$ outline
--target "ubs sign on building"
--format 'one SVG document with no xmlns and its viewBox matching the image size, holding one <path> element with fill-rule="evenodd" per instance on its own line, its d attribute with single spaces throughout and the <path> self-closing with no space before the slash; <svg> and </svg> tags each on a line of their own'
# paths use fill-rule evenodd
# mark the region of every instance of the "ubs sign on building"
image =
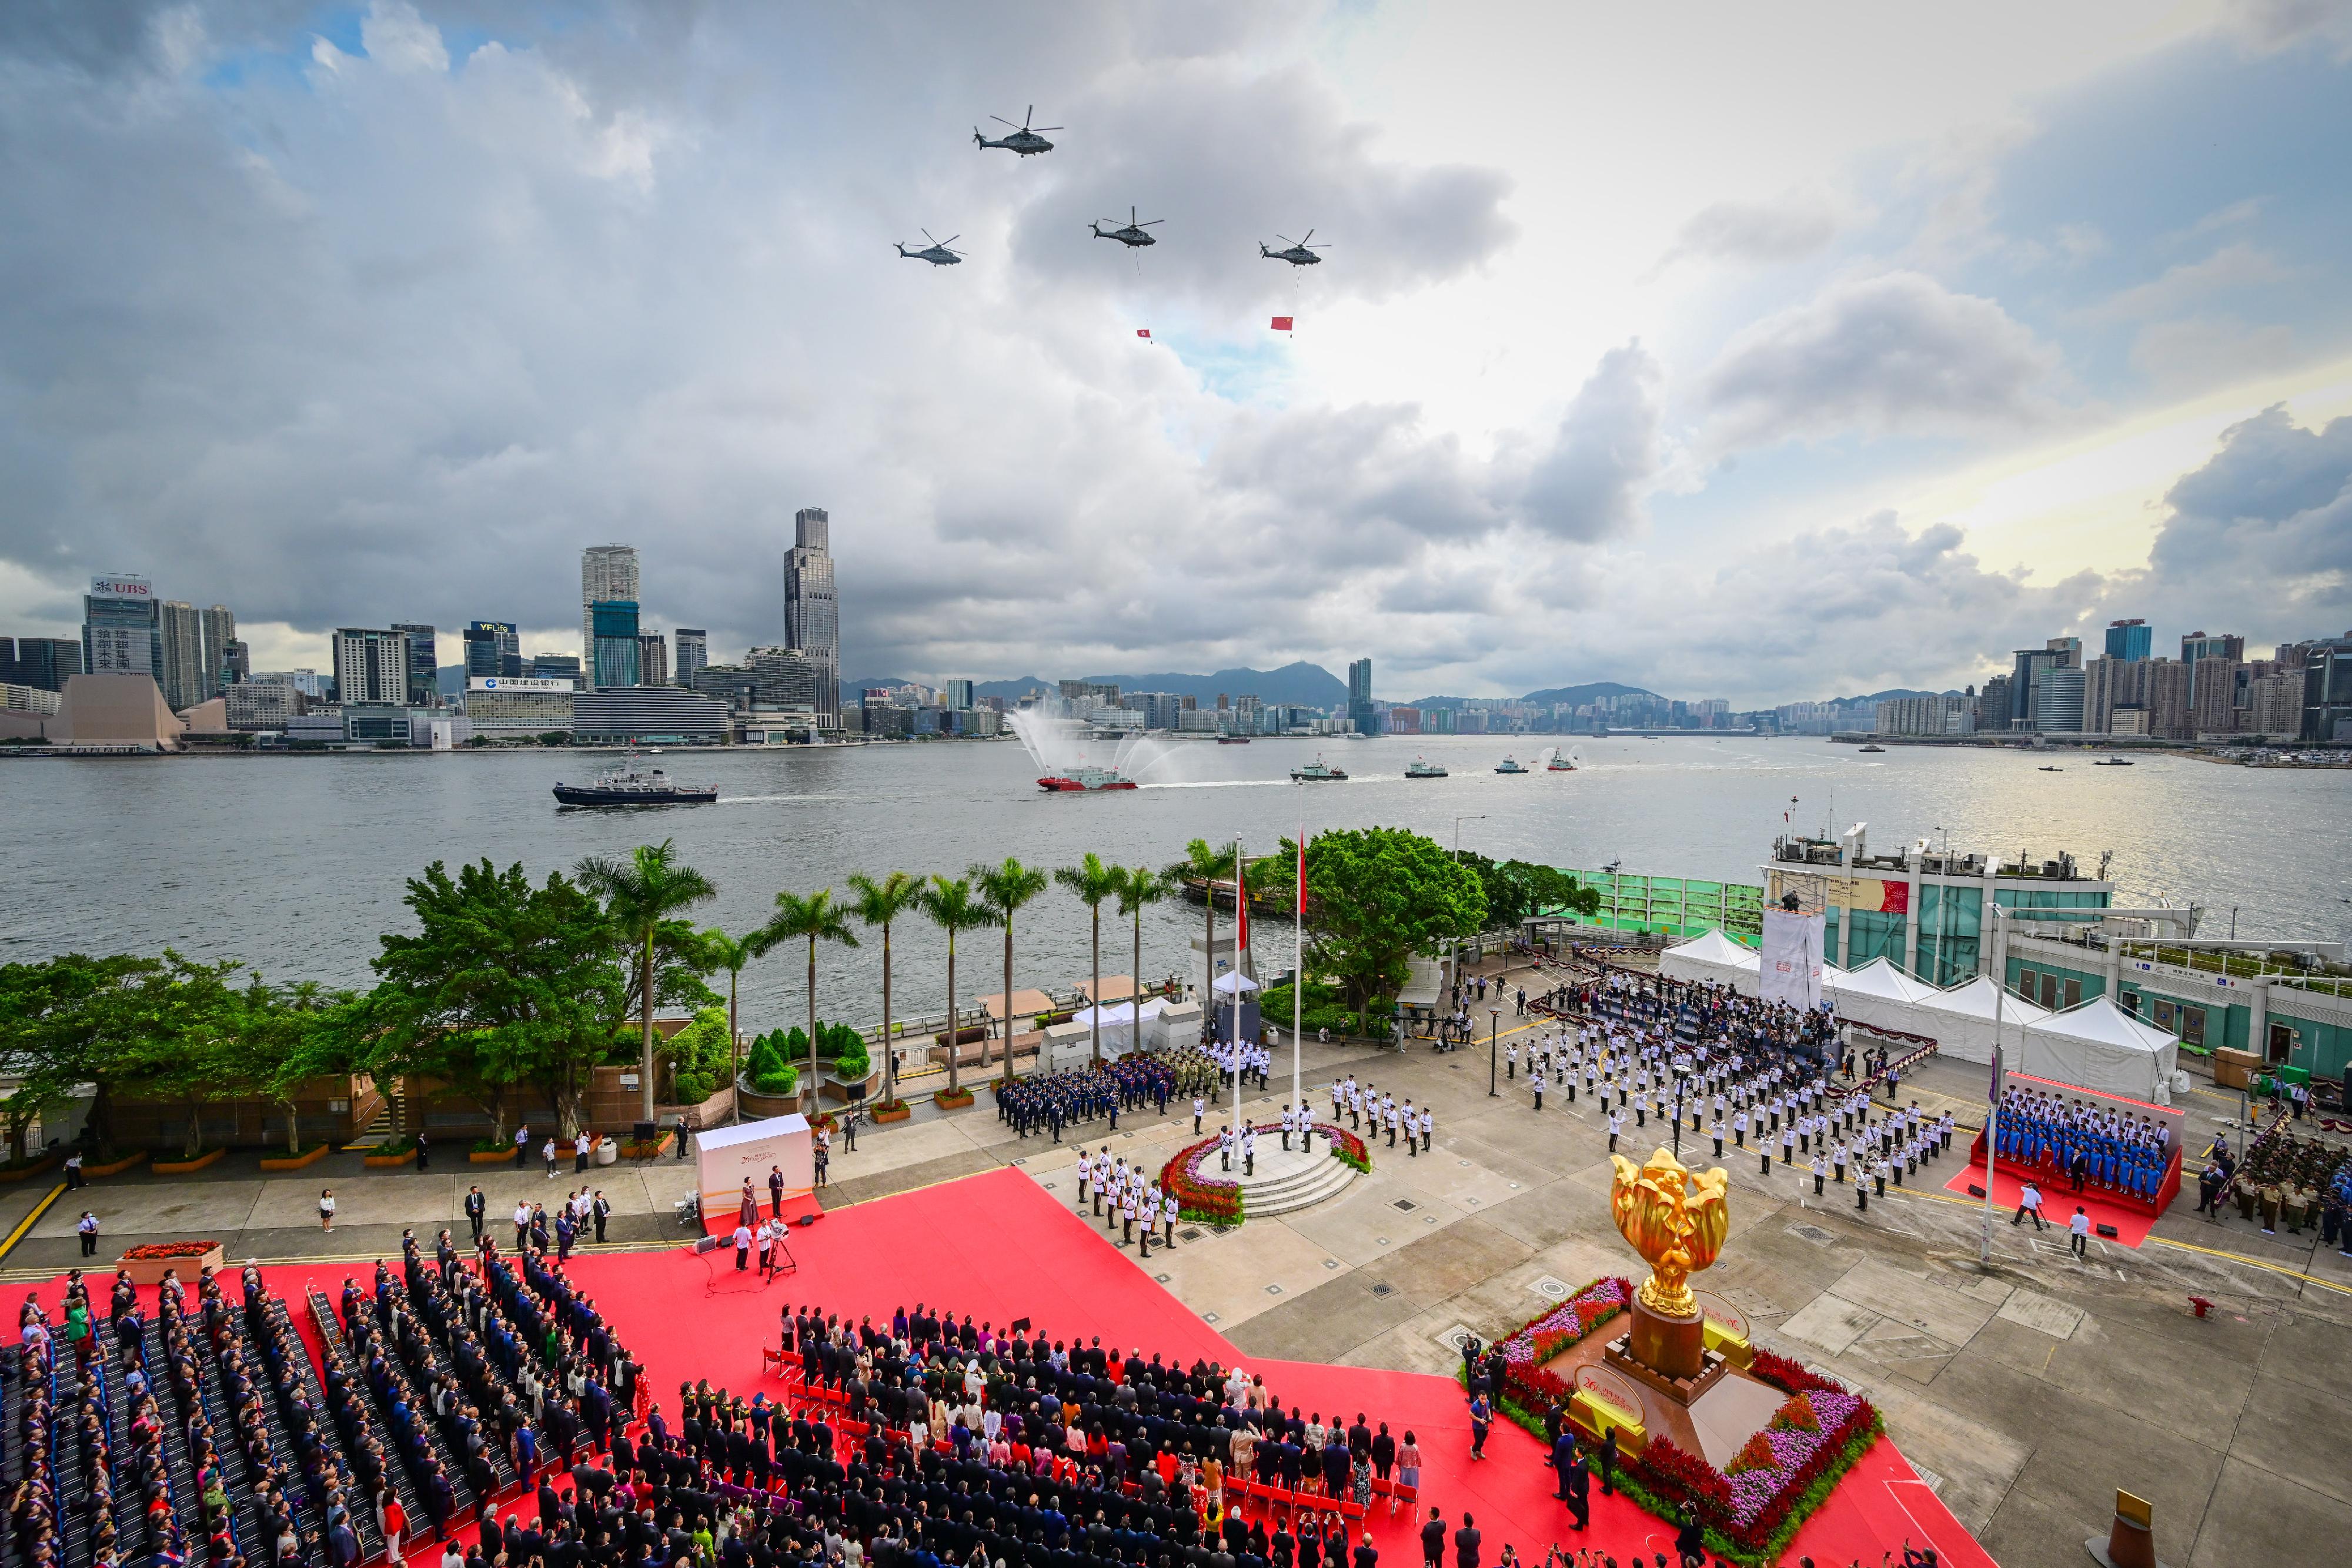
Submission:
<svg viewBox="0 0 2352 1568">
<path fill-rule="evenodd" d="M 83 669 L 90 673 L 144 674 L 162 683 L 163 666 L 160 606 L 148 578 L 117 574 L 93 577 L 86 598 L 83 633 Z"/>
</svg>

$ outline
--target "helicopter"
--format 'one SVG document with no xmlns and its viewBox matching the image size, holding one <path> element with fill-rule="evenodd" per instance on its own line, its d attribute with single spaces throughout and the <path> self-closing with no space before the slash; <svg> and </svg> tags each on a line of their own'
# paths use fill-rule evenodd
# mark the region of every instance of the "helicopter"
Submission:
<svg viewBox="0 0 2352 1568">
<path fill-rule="evenodd" d="M 1024 122 L 1007 135 L 996 140 L 986 139 L 975 126 L 973 132 L 976 145 L 983 149 L 1002 149 L 1011 151 L 1023 157 L 1052 151 L 1055 144 L 1038 133 L 1042 131 L 1060 131 L 1062 127 L 1030 128 L 1029 119 L 1034 117 L 1034 103 L 1025 114 Z M 1013 122 L 992 115 L 999 123 L 1011 127 Z"/>
<path fill-rule="evenodd" d="M 963 258 L 962 254 L 950 248 L 952 240 L 960 235 L 952 235 L 945 242 L 936 240 L 926 229 L 921 231 L 929 244 L 927 248 L 910 249 L 903 244 L 897 244 L 896 248 L 900 257 L 924 260 L 935 266 L 959 265 Z"/>
<path fill-rule="evenodd" d="M 1289 242 L 1286 236 L 1276 236 L 1284 239 L 1288 248 L 1278 251 L 1270 249 L 1260 242 L 1261 257 L 1283 260 L 1296 266 L 1319 265 L 1324 258 L 1314 253 L 1328 246 L 1309 245 L 1314 231 L 1310 227 L 1304 241 Z"/>
<path fill-rule="evenodd" d="M 1100 222 L 1090 225 L 1090 229 L 1095 237 L 1111 238 L 1131 247 L 1150 246 L 1157 242 L 1145 230 L 1163 221 L 1159 219 L 1139 222 L 1136 221 L 1136 208 L 1130 207 L 1130 221 L 1128 225 L 1105 231 Z"/>
</svg>

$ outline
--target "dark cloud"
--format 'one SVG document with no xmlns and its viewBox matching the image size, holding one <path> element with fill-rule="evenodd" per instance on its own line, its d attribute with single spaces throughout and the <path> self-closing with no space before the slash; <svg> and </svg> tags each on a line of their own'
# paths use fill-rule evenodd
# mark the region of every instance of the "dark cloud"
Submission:
<svg viewBox="0 0 2352 1568">
<path fill-rule="evenodd" d="M 2331 633 L 2352 622 L 2352 416 L 2340 417 L 2315 430 L 2297 424 L 2284 406 L 2274 406 L 2225 431 L 2221 450 L 2203 465 L 2178 479 L 2164 497 L 2169 512 L 2151 549 L 2149 588 L 2178 606 L 2182 619 L 2230 620 L 2232 626 L 2299 626 L 2305 634 Z"/>
<path fill-rule="evenodd" d="M 1578 392 L 1555 433 L 1551 448 L 1533 464 L 1520 497 L 1523 518 L 1531 528 L 1558 539 L 1588 542 L 1629 531 L 1638 519 L 1641 499 L 1660 468 L 1660 371 L 1657 363 L 1637 342 L 1610 351 Z"/>
<path fill-rule="evenodd" d="M 1838 283 L 1811 301 L 1764 319 L 1736 335 L 1705 379 L 1702 391 L 1718 443 L 1733 445 L 1819 437 L 1851 429 L 1872 433 L 1946 433 L 2025 425 L 2053 412 L 2059 356 L 1991 299 L 1952 292 L 1922 273 L 1898 272 Z"/>
</svg>

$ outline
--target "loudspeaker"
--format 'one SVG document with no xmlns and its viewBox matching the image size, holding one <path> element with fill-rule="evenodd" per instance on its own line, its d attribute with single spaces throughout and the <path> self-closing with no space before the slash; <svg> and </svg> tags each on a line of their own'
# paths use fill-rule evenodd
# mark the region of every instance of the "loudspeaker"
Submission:
<svg viewBox="0 0 2352 1568">
<path fill-rule="evenodd" d="M 1981 1186 L 1972 1184 L 1967 1189 L 1969 1196 L 1976 1198 L 1983 1198 L 1986 1195 L 1986 1190 Z"/>
<path fill-rule="evenodd" d="M 803 1228 L 813 1226 L 822 1216 L 820 1212 L 814 1212 L 798 1218 L 793 1223 Z"/>
<path fill-rule="evenodd" d="M 1031 1327 L 1031 1320 L 1025 1316 L 1013 1321 L 1007 1331 L 1014 1333 L 1024 1332 Z"/>
<path fill-rule="evenodd" d="M 693 1252 L 698 1255 L 708 1253 L 722 1246 L 722 1238 L 706 1235 L 693 1242 L 692 1249 Z"/>
<path fill-rule="evenodd" d="M 648 1121 L 639 1121 L 633 1124 L 633 1133 L 634 1140 L 641 1145 L 653 1143 L 658 1135 L 657 1124 Z"/>
<path fill-rule="evenodd" d="M 2111 1225 L 2100 1224 L 2095 1227 L 2096 1235 L 2105 1239 L 2117 1239 L 2119 1235 L 2117 1228 Z"/>
</svg>

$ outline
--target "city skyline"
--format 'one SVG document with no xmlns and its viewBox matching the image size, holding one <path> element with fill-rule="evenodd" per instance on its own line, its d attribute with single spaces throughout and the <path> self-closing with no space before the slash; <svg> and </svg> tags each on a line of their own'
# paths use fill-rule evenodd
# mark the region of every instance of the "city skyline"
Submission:
<svg viewBox="0 0 2352 1568">
<path fill-rule="evenodd" d="M 10 187 L 16 293 L 0 364 L 21 396 L 0 545 L 0 621 L 20 635 L 69 635 L 89 576 L 135 565 L 189 605 L 232 604 L 257 667 L 319 664 L 336 625 L 508 619 L 539 649 L 574 617 L 566 563 L 598 538 L 631 539 L 648 560 L 646 625 L 694 624 L 723 651 L 774 639 L 772 556 L 806 495 L 858 521 L 835 552 L 845 669 L 983 673 L 1344 662 L 1372 647 L 1405 689 L 1506 695 L 1573 674 L 1726 694 L 1738 706 L 1808 695 L 1967 684 L 1987 648 L 2097 632 L 2113 618 L 2228 627 L 2265 646 L 2352 624 L 2342 517 L 2352 469 L 2352 204 L 2320 151 L 2352 137 L 2352 64 L 2333 8 L 2257 4 L 1988 5 L 1958 17 L 1767 18 L 1727 5 L 1693 30 L 1643 13 L 1297 5 L 1122 14 L 1010 30 L 966 16 L 880 47 L 876 17 L 593 9 L 562 28 L 510 10 L 372 0 L 290 25 L 274 7 L 202 0 L 0 34 L 21 84 L 8 122 L 26 153 Z M 971 116 L 1051 91 L 1062 130 L 1049 159 L 983 158 L 968 145 Z M 1153 251 L 1118 263 L 1070 237 L 1139 195 L 1168 218 Z M 884 267 L 881 236 L 951 215 L 970 259 L 958 268 Z M 793 99 L 793 58 L 844 61 L 814 137 L 751 106 Z M 1313 223 L 1333 246 L 1313 269 L 1266 268 L 1253 236 Z M 719 57 L 777 78 L 745 96 L 709 74 Z M 519 199 L 543 225 L 488 223 Z"/>
</svg>

